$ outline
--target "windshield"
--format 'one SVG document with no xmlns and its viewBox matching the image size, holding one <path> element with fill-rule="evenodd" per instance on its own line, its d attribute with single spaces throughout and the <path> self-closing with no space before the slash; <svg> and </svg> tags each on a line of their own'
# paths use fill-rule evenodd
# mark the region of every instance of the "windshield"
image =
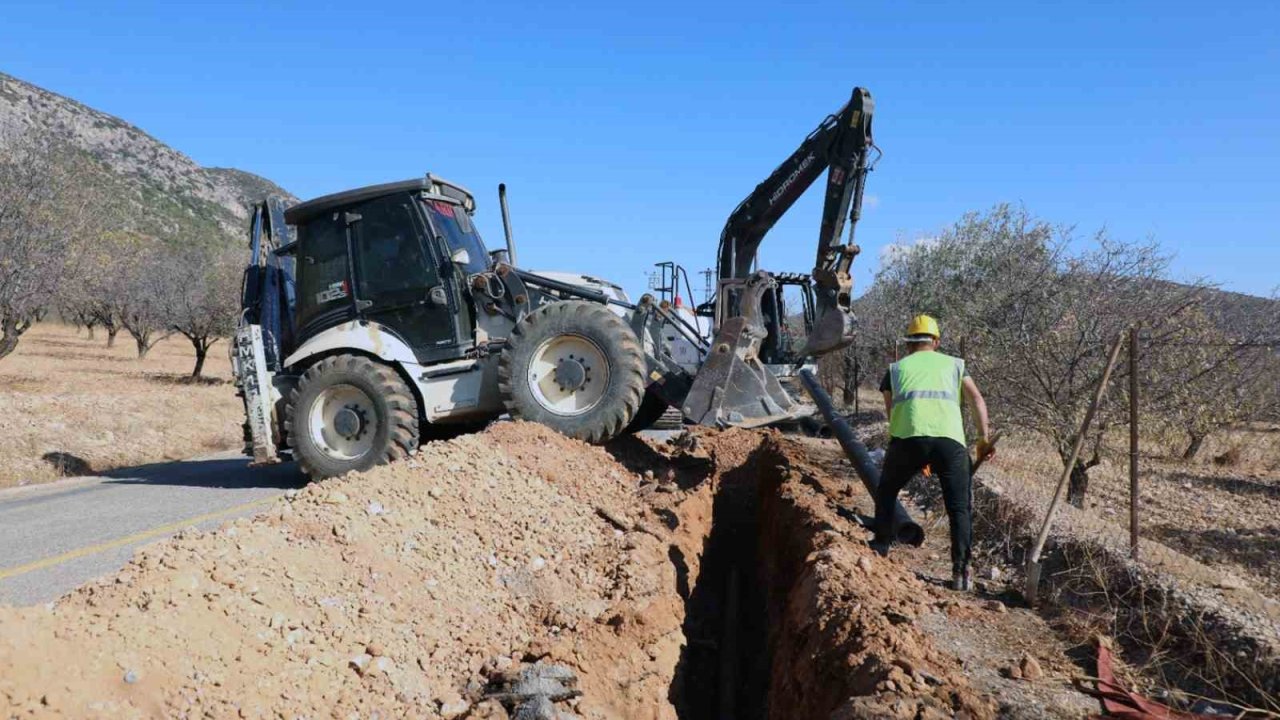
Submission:
<svg viewBox="0 0 1280 720">
<path fill-rule="evenodd" d="M 469 256 L 468 262 L 460 265 L 467 275 L 483 272 L 489 269 L 490 258 L 468 214 L 462 207 L 440 201 L 427 200 L 423 202 L 435 231 L 441 234 L 451 254 L 464 248 Z"/>
</svg>

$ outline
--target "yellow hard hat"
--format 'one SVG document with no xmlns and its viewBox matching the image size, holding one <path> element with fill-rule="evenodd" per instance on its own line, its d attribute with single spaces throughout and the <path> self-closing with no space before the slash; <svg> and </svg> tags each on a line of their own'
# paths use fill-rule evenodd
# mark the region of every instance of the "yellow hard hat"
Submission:
<svg viewBox="0 0 1280 720">
<path fill-rule="evenodd" d="M 937 322 L 932 316 L 925 314 L 919 314 L 912 319 L 907 330 L 906 336 L 906 340 L 910 341 L 923 339 L 923 336 L 929 336 L 935 339 L 940 339 L 940 330 Z"/>
</svg>

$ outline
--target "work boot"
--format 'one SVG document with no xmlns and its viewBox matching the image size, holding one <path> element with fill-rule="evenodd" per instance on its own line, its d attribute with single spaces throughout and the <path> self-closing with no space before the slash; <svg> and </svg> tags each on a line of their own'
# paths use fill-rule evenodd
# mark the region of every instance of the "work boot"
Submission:
<svg viewBox="0 0 1280 720">
<path fill-rule="evenodd" d="M 868 541 L 868 545 L 875 553 L 881 557 L 888 557 L 890 546 L 890 541 L 882 541 L 873 539 Z"/>
<path fill-rule="evenodd" d="M 971 571 L 967 568 L 953 569 L 953 576 L 949 586 L 953 590 L 963 592 L 971 592 L 972 588 Z"/>
</svg>

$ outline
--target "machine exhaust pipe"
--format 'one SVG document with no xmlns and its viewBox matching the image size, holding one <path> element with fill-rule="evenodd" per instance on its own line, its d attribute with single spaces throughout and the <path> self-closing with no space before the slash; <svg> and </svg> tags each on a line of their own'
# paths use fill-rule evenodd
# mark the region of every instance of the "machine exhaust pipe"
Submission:
<svg viewBox="0 0 1280 720">
<path fill-rule="evenodd" d="M 508 259 L 508 263 L 513 266 L 517 266 L 517 261 L 510 219 L 505 183 L 500 183 L 498 187 L 499 200 L 504 231 Z"/>
<path fill-rule="evenodd" d="M 863 443 L 859 441 L 844 417 L 837 413 L 832 400 L 809 369 L 801 369 L 798 375 L 820 411 L 827 420 L 829 429 L 838 441 L 870 495 L 874 498 L 880 479 L 880 473 Z M 898 542 L 915 546 L 921 545 L 924 540 L 924 532 L 921 526 L 914 522 L 900 502 L 896 502 L 893 515 L 894 533 Z"/>
</svg>

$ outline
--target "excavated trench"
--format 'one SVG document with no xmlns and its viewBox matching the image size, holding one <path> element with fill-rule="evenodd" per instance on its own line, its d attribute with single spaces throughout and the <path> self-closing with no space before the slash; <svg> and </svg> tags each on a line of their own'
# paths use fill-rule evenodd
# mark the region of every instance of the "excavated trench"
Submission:
<svg viewBox="0 0 1280 720">
<path fill-rule="evenodd" d="M 990 707 L 969 688 L 956 658 L 938 653 L 915 621 L 930 607 L 930 589 L 903 567 L 870 554 L 859 530 L 837 517 L 823 483 L 849 487 L 810 463 L 805 448 L 776 434 L 736 430 L 688 435 L 682 446 L 652 446 L 634 438 L 603 451 L 527 423 L 501 423 L 480 434 L 425 446 L 408 461 L 315 484 L 278 500 L 263 514 L 208 533 L 191 533 L 147 548 L 116 576 L 77 591 L 51 608 L 0 610 L 0 715 L 94 717 L 374 716 L 503 719 L 537 698 L 544 718 L 564 711 L 580 717 L 715 719 L 992 717 Z"/>
<path fill-rule="evenodd" d="M 743 464 L 716 474 L 710 528 L 701 550 L 700 570 L 685 599 L 686 617 L 683 628 L 687 641 L 679 663 L 672 699 L 681 718 L 741 718 L 745 720 L 762 720 L 768 716 L 765 711 L 770 669 L 767 641 L 768 632 L 766 606 L 760 572 L 758 475 L 755 469 L 762 451 L 756 449 Z M 672 545 L 672 558 L 676 563 L 684 562 L 682 550 Z"/>
<path fill-rule="evenodd" d="M 916 579 L 870 555 L 860 537 L 846 535 L 814 476 L 823 470 L 807 465 L 802 448 L 775 434 L 732 431 L 699 435 L 684 449 L 667 455 L 634 445 L 614 453 L 616 459 L 638 472 L 645 468 L 682 491 L 655 498 L 654 511 L 673 532 L 668 553 L 685 613 L 684 640 L 667 698 L 681 720 L 816 718 L 951 717 L 962 709 L 975 718 L 991 716 L 989 705 L 968 687 L 953 658 L 940 656 L 913 623 L 924 606 Z"/>
</svg>

